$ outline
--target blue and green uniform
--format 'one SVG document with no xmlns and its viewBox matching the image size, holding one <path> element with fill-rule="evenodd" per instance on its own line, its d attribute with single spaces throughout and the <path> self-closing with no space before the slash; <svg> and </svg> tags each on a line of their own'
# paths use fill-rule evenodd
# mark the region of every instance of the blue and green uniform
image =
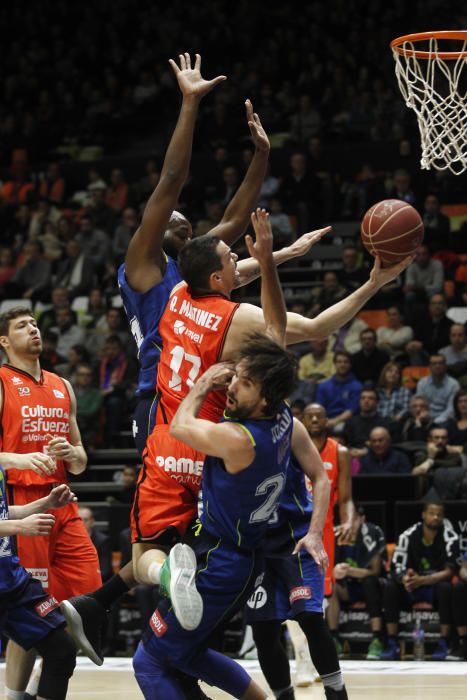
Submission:
<svg viewBox="0 0 467 700">
<path fill-rule="evenodd" d="M 53 630 L 66 623 L 58 608 L 58 602 L 44 591 L 39 581 L 33 578 L 20 563 L 15 553 L 13 540 L 8 536 L 0 537 L 0 637 L 6 636 L 28 651 Z M 5 474 L 0 464 L 0 520 L 4 521 L 8 519 L 8 508 L 6 495 Z"/>
<path fill-rule="evenodd" d="M 138 401 L 134 416 L 133 431 L 138 450 L 142 453 L 148 436 L 152 431 L 154 424 L 157 371 L 162 345 L 162 340 L 159 330 L 159 323 L 172 290 L 182 279 L 176 261 L 165 255 L 166 269 L 160 282 L 143 293 L 137 292 L 131 288 L 126 279 L 124 263 L 118 269 L 118 285 L 131 332 L 137 345 L 138 359 L 140 366 L 137 391 Z"/>
<path fill-rule="evenodd" d="M 304 549 L 297 555 L 292 554 L 296 544 L 308 532 L 312 511 L 312 499 L 305 485 L 305 476 L 299 464 L 292 454 L 285 485 L 277 510 L 270 519 L 266 538 L 263 544 L 263 570 L 257 579 L 255 589 L 247 602 L 246 619 L 251 624 L 265 621 L 290 619 L 303 612 L 323 612 L 324 576 L 313 559 Z"/>
<path fill-rule="evenodd" d="M 231 661 L 207 648 L 209 636 L 217 626 L 245 604 L 257 577 L 258 562 L 271 515 L 275 512 L 285 484 L 290 455 L 293 420 L 290 410 L 284 402 L 273 418 L 246 420 L 238 423 L 250 438 L 255 448 L 255 458 L 249 467 L 236 474 L 227 473 L 222 459 L 207 456 L 203 476 L 203 509 L 200 532 L 193 545 L 198 561 L 197 588 L 203 599 L 204 611 L 200 626 L 192 632 L 182 630 L 167 602 L 161 603 L 152 618 L 149 629 L 145 634 L 134 659 L 136 677 L 146 698 L 183 698 L 172 689 L 169 670 L 174 667 L 214 685 L 238 697 L 244 693 L 250 681 L 249 676 Z"/>
</svg>

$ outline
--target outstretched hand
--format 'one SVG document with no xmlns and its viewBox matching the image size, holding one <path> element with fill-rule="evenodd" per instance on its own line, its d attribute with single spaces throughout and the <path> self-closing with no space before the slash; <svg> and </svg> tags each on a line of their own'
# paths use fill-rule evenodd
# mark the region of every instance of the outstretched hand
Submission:
<svg viewBox="0 0 467 700">
<path fill-rule="evenodd" d="M 382 267 L 381 259 L 378 255 L 375 259 L 375 262 L 370 274 L 370 281 L 377 285 L 379 289 L 395 279 L 412 263 L 415 257 L 414 255 L 409 255 L 399 262 L 386 268 Z"/>
<path fill-rule="evenodd" d="M 195 54 L 195 63 L 194 68 L 191 68 L 191 56 L 187 53 L 179 55 L 180 66 L 171 58 L 169 62 L 176 76 L 183 97 L 191 97 L 200 99 L 212 90 L 217 85 L 227 79 L 223 74 L 211 80 L 205 80 L 201 75 L 201 58 L 199 54 Z"/>
<path fill-rule="evenodd" d="M 291 254 L 295 257 L 299 257 L 305 255 L 310 249 L 314 245 L 320 241 L 322 237 L 332 229 L 331 225 L 327 227 L 306 233 L 301 236 L 292 243 L 288 248 Z"/>
<path fill-rule="evenodd" d="M 253 111 L 253 106 L 250 100 L 248 98 L 245 102 L 247 119 L 253 141 L 257 150 L 264 151 L 270 151 L 270 145 L 268 137 L 262 125 L 258 114 Z"/>
<path fill-rule="evenodd" d="M 245 243 L 251 257 L 256 259 L 260 263 L 269 259 L 269 257 L 272 261 L 273 237 L 272 230 L 268 214 L 265 209 L 257 208 L 251 215 L 251 220 L 255 233 L 256 239 L 254 243 L 251 235 L 245 236 Z"/>
</svg>

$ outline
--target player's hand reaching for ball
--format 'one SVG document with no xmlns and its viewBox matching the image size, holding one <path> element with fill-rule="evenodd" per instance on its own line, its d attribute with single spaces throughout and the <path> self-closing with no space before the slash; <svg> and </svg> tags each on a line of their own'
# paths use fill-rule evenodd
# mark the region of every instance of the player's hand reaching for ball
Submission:
<svg viewBox="0 0 467 700">
<path fill-rule="evenodd" d="M 194 68 L 191 68 L 191 58 L 189 53 L 179 54 L 179 60 L 180 66 L 171 58 L 169 62 L 176 76 L 181 91 L 184 98 L 192 98 L 201 99 L 217 85 L 227 79 L 223 74 L 211 80 L 205 80 L 201 75 L 201 58 L 199 54 L 195 54 L 195 61 Z"/>
<path fill-rule="evenodd" d="M 75 494 L 71 490 L 67 484 L 60 484 L 52 489 L 48 497 L 47 509 L 55 509 L 63 507 L 78 500 Z"/>
<path fill-rule="evenodd" d="M 56 470 L 56 464 L 53 458 L 43 452 L 33 452 L 31 453 L 15 455 L 14 462 L 11 466 L 21 470 L 31 470 L 41 476 L 47 476 L 53 474 Z"/>
<path fill-rule="evenodd" d="M 375 262 L 370 274 L 370 281 L 379 289 L 399 277 L 404 271 L 413 261 L 415 256 L 413 255 L 409 255 L 400 262 L 387 267 L 382 267 L 380 256 L 375 257 Z"/>
<path fill-rule="evenodd" d="M 48 513 L 39 513 L 30 515 L 18 521 L 18 529 L 20 530 L 20 534 L 26 536 L 48 536 L 50 533 L 55 522 L 55 516 Z"/>
</svg>

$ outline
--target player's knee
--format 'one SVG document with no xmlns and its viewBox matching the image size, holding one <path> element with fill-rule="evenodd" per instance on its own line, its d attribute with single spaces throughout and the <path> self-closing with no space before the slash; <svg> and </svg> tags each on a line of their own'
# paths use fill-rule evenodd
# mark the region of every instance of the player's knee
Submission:
<svg viewBox="0 0 467 700">
<path fill-rule="evenodd" d="M 257 647 L 262 648 L 266 645 L 270 647 L 274 646 L 276 642 L 280 642 L 282 626 L 280 622 L 276 621 L 266 621 L 262 622 L 256 622 L 252 624 L 253 638 Z"/>
<path fill-rule="evenodd" d="M 45 672 L 55 676 L 59 675 L 68 679 L 72 676 L 76 663 L 76 647 L 70 635 L 63 629 L 54 632 L 47 637 L 45 643 L 37 647 L 39 652 L 43 658 L 43 676 Z"/>
<path fill-rule="evenodd" d="M 324 630 L 327 630 L 327 626 L 324 618 L 322 614 L 317 612 L 307 612 L 309 611 L 298 614 L 296 619 L 308 639 L 312 635 L 315 637 L 319 636 Z"/>
</svg>

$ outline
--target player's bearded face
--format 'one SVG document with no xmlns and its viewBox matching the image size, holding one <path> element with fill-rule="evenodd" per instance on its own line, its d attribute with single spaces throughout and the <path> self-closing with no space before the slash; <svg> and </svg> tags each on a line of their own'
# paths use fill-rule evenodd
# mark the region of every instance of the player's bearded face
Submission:
<svg viewBox="0 0 467 700">
<path fill-rule="evenodd" d="M 245 372 L 241 362 L 237 368 L 237 372 L 232 379 L 227 392 L 225 412 L 228 417 L 240 421 L 252 417 L 256 417 L 262 415 L 265 402 L 260 393 L 260 387 L 249 379 Z"/>
<path fill-rule="evenodd" d="M 17 353 L 24 353 L 39 356 L 43 350 L 41 335 L 39 330 L 33 317 L 23 317 L 13 320 L 10 324 L 8 337 L 10 349 Z"/>
</svg>

